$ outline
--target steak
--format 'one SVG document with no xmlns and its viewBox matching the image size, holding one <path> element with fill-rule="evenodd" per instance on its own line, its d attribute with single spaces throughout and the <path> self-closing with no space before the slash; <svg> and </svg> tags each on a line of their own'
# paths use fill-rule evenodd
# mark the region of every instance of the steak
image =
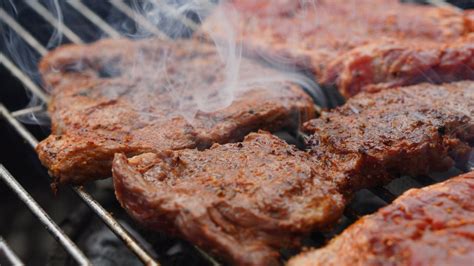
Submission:
<svg viewBox="0 0 474 266">
<path fill-rule="evenodd" d="M 253 56 L 263 57 L 277 64 L 295 64 L 314 73 L 318 82 L 326 87 L 337 87 L 343 96 L 350 97 L 364 90 L 372 91 L 390 87 L 409 85 L 426 81 L 437 83 L 469 79 L 474 79 L 474 17 L 472 13 L 437 7 L 402 3 L 397 0 L 350 0 L 314 1 L 268 1 L 239 0 L 226 2 L 218 7 L 205 22 L 201 34 L 211 34 L 213 39 L 228 36 L 230 31 L 235 31 L 238 43 L 242 42 L 247 53 Z M 231 23 L 222 23 L 222 14 L 226 14 Z"/>
<path fill-rule="evenodd" d="M 135 41 L 123 40 L 105 40 L 89 45 L 69 45 L 61 47 L 47 55 L 40 63 L 40 69 L 46 86 L 51 90 L 52 98 L 49 107 L 52 123 L 52 134 L 35 148 L 41 161 L 55 178 L 56 182 L 79 184 L 93 179 L 109 177 L 111 173 L 111 162 L 115 153 L 124 153 L 130 156 L 146 152 L 190 148 L 207 148 L 213 144 L 239 141 L 250 132 L 262 129 L 275 131 L 287 128 L 296 130 L 302 122 L 314 117 L 314 108 L 312 100 L 299 86 L 285 81 L 271 82 L 252 82 L 254 75 L 262 75 L 269 79 L 281 73 L 242 58 L 240 65 L 238 82 L 233 81 L 234 76 L 229 77 L 228 66 L 220 58 L 214 46 L 193 39 L 189 40 L 163 41 L 155 39 Z M 204 112 L 210 105 L 215 107 L 208 112 Z"/>
<path fill-rule="evenodd" d="M 467 162 L 474 140 L 474 81 L 465 81 L 440 85 L 422 84 L 385 90 L 377 93 L 362 93 L 348 100 L 343 106 L 322 114 L 319 118 L 308 121 L 304 126 L 304 130 L 310 135 L 306 142 L 310 153 L 314 156 L 316 161 L 341 173 L 337 178 L 337 182 L 343 191 L 350 191 L 383 184 L 400 175 L 420 175 L 435 171 L 446 171 L 457 162 L 461 167 Z"/>
<path fill-rule="evenodd" d="M 349 100 L 345 105 L 330 112 L 323 112 L 320 118 L 311 120 L 304 124 L 305 131 L 313 135 L 307 140 L 308 152 L 302 151 L 267 133 L 253 133 L 247 136 L 243 142 L 223 145 L 214 144 L 210 149 L 201 151 L 194 149 L 143 154 L 129 159 L 123 154 L 116 155 L 113 165 L 113 173 L 116 195 L 120 203 L 134 219 L 152 229 L 178 235 L 235 264 L 254 265 L 264 265 L 277 263 L 279 248 L 299 245 L 301 238 L 314 230 L 326 228 L 339 218 L 346 204 L 356 190 L 383 184 L 402 174 L 422 174 L 435 170 L 448 170 L 456 161 L 461 164 L 467 161 L 474 138 L 473 105 L 473 82 L 460 82 L 446 85 L 425 84 L 372 93 L 363 93 Z"/>
<path fill-rule="evenodd" d="M 392 203 L 373 214 L 364 217 L 351 226 L 330 242 L 327 246 L 317 250 L 306 252 L 295 257 L 289 261 L 288 266 L 319 265 L 471 265 L 474 259 L 474 171 L 440 183 L 420 189 L 412 189 L 406 192 Z"/>
<path fill-rule="evenodd" d="M 162 231 L 182 237 L 234 264 L 241 265 L 267 265 L 278 264 L 279 248 L 297 245 L 301 236 L 313 230 L 323 228 L 340 217 L 345 205 L 345 199 L 337 190 L 331 178 L 331 172 L 315 168 L 308 154 L 267 133 L 250 133 L 243 142 L 222 145 L 214 144 L 210 149 L 202 151 L 191 149 L 142 154 L 127 160 L 125 154 L 116 154 L 113 165 L 113 177 L 117 199 L 132 217 L 149 228 Z"/>
</svg>

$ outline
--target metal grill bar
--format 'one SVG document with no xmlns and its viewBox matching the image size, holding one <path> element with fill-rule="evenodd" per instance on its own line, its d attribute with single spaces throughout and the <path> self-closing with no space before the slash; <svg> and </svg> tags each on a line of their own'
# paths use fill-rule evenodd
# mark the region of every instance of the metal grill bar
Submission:
<svg viewBox="0 0 474 266">
<path fill-rule="evenodd" d="M 73 187 L 73 189 L 78 195 L 106 224 L 115 234 L 121 238 L 130 249 L 144 262 L 149 265 L 158 265 L 153 259 L 103 207 L 81 188 Z M 38 106 L 27 108 L 11 113 L 2 105 L 0 105 L 0 112 L 21 136 L 34 148 L 38 141 L 14 118 L 28 113 L 43 110 L 42 106 Z M 121 0 L 110 0 L 111 4 L 120 11 L 153 34 L 164 39 L 169 39 L 168 36 L 157 28 L 143 16 L 137 13 Z M 83 42 L 76 34 L 58 20 L 45 8 L 37 1 L 28 0 L 27 3 L 31 7 L 47 21 L 72 41 L 79 44 Z M 114 38 L 120 37 L 120 34 L 99 17 L 79 0 L 68 0 L 67 2 L 80 13 L 108 35 Z M 24 40 L 43 56 L 48 50 L 45 48 L 20 25 L 9 16 L 4 10 L 0 8 L 0 18 L 4 21 L 24 39 Z M 5 64 L 9 70 L 25 84 L 25 86 L 31 90 L 36 94 L 40 91 L 46 98 L 42 100 L 48 101 L 48 97 L 20 70 L 2 54 L 0 54 L 1 63 Z M 165 12 L 180 20 L 183 24 L 193 30 L 197 30 L 198 24 L 184 16 L 172 7 L 161 1 L 157 0 Z M 389 203 L 394 200 L 397 196 L 382 187 L 369 190 L 374 194 L 386 202 Z M 348 206 L 344 214 L 351 220 L 356 220 L 362 215 Z M 415 180 L 424 185 L 435 181 L 429 176 L 415 177 Z M 195 247 L 201 255 L 214 265 L 220 265 L 213 258 L 199 248 Z M 425 183 L 418 181 L 423 179 Z M 38 92 L 35 92 L 34 86 Z"/>
<path fill-rule="evenodd" d="M 4 256 L 5 255 L 12 265 L 17 266 L 21 266 L 25 265 L 23 263 L 8 245 L 6 241 L 0 236 L 0 255 L 3 251 Z"/>
<path fill-rule="evenodd" d="M 52 235 L 71 255 L 80 265 L 91 265 L 90 261 L 87 258 L 84 254 L 76 245 L 49 216 L 30 195 L 16 180 L 7 170 L 1 163 L 0 166 L 0 177 L 10 188 L 28 207 L 32 212 L 41 222 Z"/>
<path fill-rule="evenodd" d="M 195 245 L 193 245 L 193 246 L 203 258 L 205 258 L 211 265 L 216 266 L 220 266 L 221 264 L 214 259 L 214 258 L 204 251 L 200 249 L 200 248 Z"/>
<path fill-rule="evenodd" d="M 120 36 L 122 35 L 109 25 L 91 10 L 80 1 L 76 0 L 67 0 L 67 3 L 73 7 L 80 13 L 98 27 L 110 37 L 113 38 L 117 38 L 122 37 Z"/>
<path fill-rule="evenodd" d="M 38 142 L 32 134 L 12 116 L 6 107 L 2 104 L 0 104 L 0 113 L 2 117 L 6 119 L 9 124 L 13 126 L 16 131 L 23 137 L 23 139 L 27 141 L 30 146 L 34 148 L 36 146 Z"/>
<path fill-rule="evenodd" d="M 131 9 L 131 8 L 122 1 L 120 0 L 110 0 L 109 2 L 116 8 L 126 15 L 127 16 L 132 19 L 145 29 L 151 33 L 163 39 L 167 40 L 171 39 L 168 36 L 157 28 L 150 22 L 147 19 Z"/>
<path fill-rule="evenodd" d="M 73 188 L 82 200 L 84 200 L 88 206 L 92 208 L 96 214 L 100 216 L 105 223 L 111 228 L 140 259 L 148 265 L 159 265 L 141 247 L 128 233 L 106 210 L 81 188 Z M 68 31 L 73 32 L 59 21 L 55 19 L 53 15 L 36 1 L 27 1 L 29 5 L 53 26 L 57 27 L 57 30 L 67 36 L 71 36 Z M 0 106 L 1 111 L 10 123 L 18 132 L 32 147 L 36 146 L 38 142 L 14 117 L 5 107 Z M 159 37 L 166 36 L 165 38 L 170 39 L 156 28 L 143 17 L 135 15 L 133 10 L 120 1 L 115 1 L 115 6 L 126 15 L 133 19 L 142 21 L 142 25 L 147 24 L 146 28 Z M 26 87 L 33 91 L 43 92 L 24 74 L 12 62 L 8 61 L 10 64 L 5 64 L 10 71 L 25 84 Z M 30 39 L 35 41 L 32 42 L 40 54 L 43 55 L 48 52 L 42 45 L 37 42 L 35 38 L 30 35 L 21 25 L 17 24 L 16 28 L 20 30 L 20 36 L 24 39 Z M 195 246 L 199 253 L 213 265 L 220 265 L 213 258 Z M 34 109 L 26 108 L 15 112 L 15 116 L 26 114 L 28 111 L 41 110 L 40 106 Z M 73 37 L 69 40 L 79 44 L 82 43 L 82 40 Z M 50 98 L 43 93 L 44 97 L 40 97 L 47 102 Z M 97 20 L 90 20 L 100 28 L 105 28 L 97 24 Z M 84 5 L 75 3 L 79 9 Z M 110 35 L 117 35 L 112 33 L 109 30 Z M 7 61 L 8 59 L 2 55 Z"/>
<path fill-rule="evenodd" d="M 187 27 L 188 27 L 194 31 L 196 31 L 198 28 L 200 26 L 193 21 L 184 16 L 180 13 L 174 8 L 159 0 L 158 1 L 158 2 L 160 6 L 166 13 L 171 15 L 175 18 L 177 19 Z"/>
<path fill-rule="evenodd" d="M 13 29 L 18 34 L 32 47 L 41 55 L 43 56 L 48 52 L 46 48 L 42 45 L 27 31 L 18 23 L 6 12 L 5 12 L 3 8 L 0 7 L 0 19 Z"/>
<path fill-rule="evenodd" d="M 72 187 L 73 191 L 83 200 L 85 204 L 89 206 L 116 235 L 147 265 L 159 265 L 145 250 L 123 227 L 119 222 L 114 219 L 112 215 L 108 212 L 81 187 Z M 22 124 L 18 122 L 4 106 L 0 104 L 0 112 L 7 121 L 29 144 L 33 148 L 35 148 L 38 142 L 35 138 Z"/>
<path fill-rule="evenodd" d="M 7 67 L 7 69 L 25 85 L 32 93 L 38 97 L 44 102 L 49 102 L 49 96 L 44 93 L 37 85 L 12 62 L 2 53 L 0 53 L 0 63 Z"/>
<path fill-rule="evenodd" d="M 37 1 L 35 0 L 26 0 L 25 2 L 40 15 L 44 19 L 53 26 L 58 29 L 58 31 L 63 33 L 66 37 L 74 43 L 79 44 L 84 44 L 83 40 L 65 25 L 64 24 L 60 18 L 59 20 L 53 15 L 43 6 Z"/>
<path fill-rule="evenodd" d="M 444 0 L 427 0 L 425 1 L 431 5 L 440 7 L 449 8 L 458 11 L 462 11 L 462 9 Z"/>
<path fill-rule="evenodd" d="M 42 106 L 32 106 L 34 107 L 30 107 L 15 111 L 11 113 L 13 117 L 18 117 L 27 114 L 29 114 L 42 111 L 44 110 L 44 107 Z"/>
<path fill-rule="evenodd" d="M 148 252 L 144 249 L 140 243 L 135 240 L 135 239 L 118 221 L 95 200 L 93 198 L 91 195 L 84 191 L 83 187 L 73 187 L 73 189 L 86 204 L 95 212 L 114 233 L 127 245 L 129 249 L 133 251 L 141 261 L 150 266 L 158 266 L 159 264 Z"/>
</svg>

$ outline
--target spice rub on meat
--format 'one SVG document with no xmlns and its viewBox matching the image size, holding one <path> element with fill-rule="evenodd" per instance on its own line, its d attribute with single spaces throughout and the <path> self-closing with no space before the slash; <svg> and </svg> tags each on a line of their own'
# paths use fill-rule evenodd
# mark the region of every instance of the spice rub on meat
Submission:
<svg viewBox="0 0 474 266">
<path fill-rule="evenodd" d="M 415 84 L 425 81 L 438 83 L 469 79 L 474 79 L 474 17 L 468 12 L 431 6 L 402 3 L 397 0 L 370 0 L 274 1 L 266 0 L 260 1 L 241 0 L 223 2 L 204 23 L 203 32 L 208 32 L 215 38 L 226 36 L 231 29 L 235 31 L 238 42 L 242 42 L 245 49 L 250 55 L 268 58 L 278 64 L 295 64 L 313 72 L 318 82 L 326 87 L 335 87 L 346 97 L 350 97 L 364 90 L 379 90 L 384 88 Z M 232 28 L 222 23 L 222 12 L 229 18 L 237 18 L 231 20 Z"/>
<path fill-rule="evenodd" d="M 422 84 L 382 91 L 377 93 L 362 93 L 348 100 L 343 106 L 322 114 L 319 118 L 308 121 L 303 128 L 310 136 L 306 141 L 310 152 L 318 162 L 341 173 L 336 179 L 343 191 L 350 191 L 382 184 L 400 175 L 417 175 L 426 174 L 432 171 L 446 171 L 456 163 L 462 166 L 468 160 L 474 141 L 474 82 L 470 81 L 438 85 Z"/>
<path fill-rule="evenodd" d="M 330 242 L 327 246 L 320 249 L 302 253 L 289 261 L 288 266 L 347 265 L 471 265 L 474 259 L 474 171 L 440 183 L 420 189 L 412 189 L 406 192 L 392 203 L 373 214 L 364 217 L 351 226 Z"/>
<path fill-rule="evenodd" d="M 236 264 L 265 265 L 277 262 L 279 248 L 300 244 L 300 238 L 316 229 L 321 229 L 337 220 L 347 202 L 356 190 L 379 185 L 389 181 L 401 174 L 421 174 L 435 170 L 446 170 L 456 162 L 461 164 L 467 160 L 474 140 L 473 103 L 473 82 L 460 82 L 446 85 L 425 84 L 372 93 L 363 93 L 351 99 L 344 105 L 304 124 L 304 129 L 312 136 L 307 140 L 308 152 L 300 151 L 271 135 L 263 133 L 252 133 L 241 143 L 217 145 L 207 150 L 184 150 L 145 154 L 128 159 L 123 155 L 116 155 L 113 165 L 113 175 L 117 198 L 125 209 L 139 222 L 153 229 L 176 234 Z"/>
<path fill-rule="evenodd" d="M 320 229 L 339 218 L 345 206 L 345 200 L 331 180 L 331 171 L 315 168 L 310 156 L 269 133 L 250 133 L 243 142 L 221 145 L 215 144 L 209 149 L 201 151 L 190 149 L 143 154 L 127 160 L 124 154 L 116 154 L 113 165 L 113 176 L 117 199 L 132 217 L 149 228 L 162 231 L 180 236 L 236 265 L 278 265 L 279 248 L 298 245 L 300 237 L 316 229 Z"/>
<path fill-rule="evenodd" d="M 146 152 L 169 149 L 206 148 L 213 144 L 239 141 L 250 132 L 262 129 L 274 131 L 284 128 L 298 128 L 300 123 L 314 117 L 313 101 L 299 86 L 289 82 L 243 83 L 228 84 L 227 71 L 214 46 L 193 39 L 187 40 L 162 41 L 156 39 L 137 41 L 121 40 L 104 40 L 88 45 L 67 45 L 59 48 L 47 55 L 40 63 L 40 69 L 46 86 L 51 89 L 52 98 L 49 107 L 52 123 L 52 134 L 35 148 L 41 161 L 55 178 L 57 182 L 79 184 L 92 179 L 109 177 L 111 173 L 111 163 L 114 153 L 124 153 L 130 156 Z M 242 58 L 239 73 L 244 80 L 254 74 L 271 77 L 279 72 Z M 193 113 L 189 110 L 206 109 L 211 104 L 227 103 L 214 111 Z M 233 86 L 233 95 L 222 87 Z"/>
</svg>

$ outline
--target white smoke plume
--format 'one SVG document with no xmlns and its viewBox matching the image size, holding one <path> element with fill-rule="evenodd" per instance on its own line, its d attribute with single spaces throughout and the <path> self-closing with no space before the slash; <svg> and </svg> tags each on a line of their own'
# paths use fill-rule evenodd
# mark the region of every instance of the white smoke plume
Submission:
<svg viewBox="0 0 474 266">
<path fill-rule="evenodd" d="M 307 89 L 320 105 L 326 105 L 324 96 L 312 77 L 297 72 L 291 64 L 280 64 L 283 59 L 264 57 L 265 61 L 283 66 L 282 71 L 269 74 L 249 71 L 241 63 L 243 55 L 242 44 L 238 42 L 234 28 L 233 23 L 239 23 L 239 14 L 230 10 L 225 13 L 214 13 L 213 16 L 218 16 L 222 26 L 226 29 L 225 36 L 217 35 L 211 31 L 200 33 L 206 35 L 207 42 L 211 41 L 215 46 L 224 67 L 218 71 L 224 71 L 225 81 L 217 92 L 205 84 L 180 84 L 184 87 L 179 90 L 175 88 L 170 91 L 174 98 L 180 101 L 180 106 L 175 112 L 191 120 L 197 112 L 213 112 L 229 106 L 235 99 L 239 92 L 251 87 L 262 86 L 273 86 L 281 82 L 291 82 L 296 83 Z M 134 12 L 165 34 L 171 39 L 190 35 L 194 29 L 185 22 L 197 22 L 205 20 L 210 13 L 215 11 L 216 4 L 210 0 L 136 0 L 129 3 Z M 40 56 L 29 47 L 25 45 L 15 33 L 10 31 L 2 31 L 2 36 L 11 57 L 15 63 L 35 81 L 40 84 L 40 78 L 37 71 L 37 64 Z M 63 34 L 64 25 L 63 20 L 69 14 L 71 6 L 57 0 L 40 1 L 44 7 L 55 17 L 58 22 L 45 45 L 48 50 L 54 48 L 65 42 Z M 130 29 L 130 24 L 126 22 L 125 17 L 112 16 L 102 18 L 126 38 L 137 39 L 156 37 L 148 28 L 137 22 L 134 31 Z M 31 113 L 24 116 L 23 122 L 38 124 L 43 124 L 48 122 L 44 114 Z M 11 0 L 7 5 L 11 12 L 17 16 L 21 15 L 16 9 L 16 3 Z M 39 100 L 32 94 L 30 106 L 39 105 Z M 192 91 L 195 97 L 189 98 L 183 97 L 183 91 Z M 313 1 L 303 1 L 306 6 L 311 7 Z M 163 67 L 167 64 L 166 57 L 163 57 Z M 136 65 L 140 65 L 140 58 L 136 57 Z M 130 69 L 131 74 L 136 70 Z M 108 38 L 104 34 L 101 38 Z M 274 93 L 278 93 L 277 88 Z"/>
</svg>

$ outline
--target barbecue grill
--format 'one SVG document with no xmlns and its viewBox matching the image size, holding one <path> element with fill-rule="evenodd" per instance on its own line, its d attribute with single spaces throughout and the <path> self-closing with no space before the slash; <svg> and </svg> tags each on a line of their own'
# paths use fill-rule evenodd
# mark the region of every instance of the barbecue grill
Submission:
<svg viewBox="0 0 474 266">
<path fill-rule="evenodd" d="M 220 265 L 218 261 L 196 247 L 182 241 L 155 233 L 151 235 L 128 220 L 114 198 L 109 181 L 102 181 L 83 187 L 61 188 L 55 199 L 48 190 L 48 174 L 40 165 L 32 148 L 47 135 L 47 126 L 27 123 L 33 117 L 42 121 L 49 96 L 41 87 L 35 64 L 31 62 L 21 62 L 9 46 L 15 43 L 17 51 L 31 53 L 37 59 L 56 46 L 68 42 L 79 44 L 91 42 L 103 37 L 116 38 L 136 33 L 137 28 L 144 29 L 143 36 L 153 35 L 162 38 L 186 37 L 199 26 L 199 19 L 192 13 L 182 15 L 176 11 L 178 6 L 163 1 L 160 5 L 166 12 L 167 18 L 157 23 L 138 13 L 136 4 L 119 0 L 105 2 L 68 0 L 55 7 L 35 0 L 16 3 L 15 9 L 9 4 L 3 4 L 0 8 L 1 29 L 13 37 L 8 45 L 3 44 L 0 56 L 2 87 L 0 108 L 1 120 L 0 178 L 13 193 L 6 193 L 5 186 L 0 186 L 1 192 L 0 226 L 11 229 L 10 231 L 0 227 L 0 264 L 7 263 L 20 266 L 27 253 L 37 259 L 49 259 L 49 263 L 54 265 L 75 264 L 86 265 L 99 262 L 120 262 L 126 265 L 141 262 L 148 265 L 168 264 L 187 265 L 191 264 L 206 265 Z M 328 232 L 316 232 L 304 240 L 306 246 L 321 246 L 329 239 L 360 217 L 390 203 L 399 195 L 409 188 L 427 186 L 469 169 L 452 169 L 446 173 L 400 178 L 385 186 L 358 192 L 338 225 Z M 22 228 L 11 224 L 25 223 L 36 231 L 38 222 L 52 235 L 56 243 L 35 237 L 38 232 L 32 232 L 23 251 L 20 247 L 26 242 L 16 243 L 15 237 Z M 181 32 L 167 31 L 166 19 L 183 25 Z M 34 217 L 19 221 L 26 207 L 33 213 Z M 287 258 L 297 252 L 292 250 L 282 250 L 283 257 Z M 109 253 L 97 253 L 92 249 L 111 248 Z M 431 4 L 450 5 L 446 2 L 431 0 Z M 58 18 L 55 8 L 60 8 L 64 17 Z M 63 38 L 50 39 L 52 32 Z M 39 254 L 31 255 L 33 249 L 39 250 Z M 127 254 L 113 259 L 114 254 Z M 89 237 L 82 235 L 84 231 L 88 231 Z M 19 206 L 14 209 L 7 205 Z M 45 251 L 52 255 L 44 255 Z M 57 220 L 63 220 L 59 225 Z M 467 0 L 466 7 L 470 4 Z"/>
</svg>

